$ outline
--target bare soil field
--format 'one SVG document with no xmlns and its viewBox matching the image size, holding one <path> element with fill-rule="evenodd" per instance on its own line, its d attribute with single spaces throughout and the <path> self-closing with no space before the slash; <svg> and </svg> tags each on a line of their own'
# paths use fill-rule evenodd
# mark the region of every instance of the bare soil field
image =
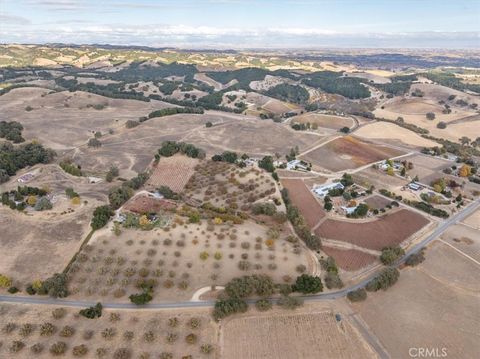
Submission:
<svg viewBox="0 0 480 359">
<path fill-rule="evenodd" d="M 199 160 L 182 155 L 175 155 L 171 157 L 162 157 L 156 165 L 153 165 L 153 171 L 147 183 L 147 187 L 157 188 L 161 186 L 167 186 L 175 192 L 182 192 L 185 186 L 195 171 L 194 168 L 199 162 Z"/>
<path fill-rule="evenodd" d="M 201 202 L 209 202 L 217 207 L 228 207 L 234 209 L 248 210 L 249 206 L 258 201 L 266 201 L 276 198 L 280 200 L 281 196 L 274 181 L 268 173 L 257 168 L 249 167 L 241 169 L 234 165 L 223 162 L 219 162 L 204 160 L 195 168 L 195 172 L 185 187 L 185 194 L 188 198 L 192 198 Z"/>
<path fill-rule="evenodd" d="M 308 225 L 312 228 L 326 215 L 321 204 L 316 199 L 310 190 L 309 190 L 301 179 L 282 179 L 281 182 L 283 186 L 287 189 L 290 197 L 294 206 L 298 207 L 298 208 L 305 219 Z"/>
<path fill-rule="evenodd" d="M 293 171 L 281 169 L 277 169 L 276 172 L 280 178 L 300 177 L 304 178 L 308 178 L 314 176 L 311 173 L 298 171 Z"/>
<path fill-rule="evenodd" d="M 363 252 L 358 250 L 350 249 L 342 249 L 323 245 L 321 250 L 329 256 L 333 257 L 338 267 L 345 271 L 352 272 L 359 270 L 375 262 L 378 258 L 371 254 Z"/>
<path fill-rule="evenodd" d="M 125 310 L 116 311 L 104 309 L 101 317 L 94 320 L 78 316 L 79 308 L 63 308 L 52 306 L 17 304 L 3 304 L 0 308 L 0 328 L 9 328 L 9 332 L 3 331 L 0 349 L 0 358 L 51 358 L 56 356 L 50 351 L 55 342 L 65 342 L 65 349 L 62 358 L 78 358 L 81 352 L 85 358 L 155 358 L 166 357 L 180 358 L 190 355 L 195 358 L 214 358 L 218 356 L 219 349 L 216 343 L 217 339 L 218 325 L 211 320 L 210 309 L 154 310 L 143 311 Z M 210 354 L 202 354 L 201 345 L 211 345 Z M 119 356 L 116 352 L 122 349 L 129 356 Z M 31 348 L 35 345 L 42 350 L 38 353 Z M 57 309 L 57 317 L 51 313 Z M 191 344 L 186 339 L 190 334 Z M 13 344 L 17 341 L 22 344 Z"/>
<path fill-rule="evenodd" d="M 354 244 L 368 249 L 379 250 L 387 246 L 398 245 L 428 224 L 430 220 L 412 211 L 403 209 L 393 212 L 393 211 L 372 221 L 364 222 L 349 222 L 332 219 L 325 220 L 318 228 L 315 233 L 322 238 L 332 239 Z"/>
<path fill-rule="evenodd" d="M 444 347 L 448 358 L 475 358 L 480 350 L 480 343 L 478 339 L 478 325 L 480 318 L 478 307 L 480 288 L 478 280 L 479 266 L 443 243 L 436 242 L 427 249 L 425 262 L 414 268 L 407 268 L 402 271 L 399 281 L 392 288 L 369 295 L 365 302 L 352 305 L 377 336 L 392 358 L 409 358 L 409 348 L 438 348 L 439 354 Z"/>
<path fill-rule="evenodd" d="M 338 130 L 344 127 L 348 127 L 350 128 L 354 126 L 354 122 L 351 118 L 338 116 L 329 115 L 314 113 L 306 113 L 292 118 L 292 122 L 305 123 L 316 124 L 320 127 L 329 128 L 329 129 Z"/>
<path fill-rule="evenodd" d="M 72 294 L 69 298 L 84 299 L 106 302 L 129 302 L 128 295 L 141 292 L 141 285 L 146 282 L 154 286 L 153 302 L 181 300 L 189 300 L 197 289 L 213 285 L 223 285 L 235 277 L 253 274 L 268 274 L 278 283 L 292 281 L 298 273 L 296 267 L 301 264 L 307 266 L 307 273 L 313 272 L 313 265 L 309 263 L 309 254 L 299 246 L 286 241 L 287 231 L 277 233 L 278 238 L 273 239 L 268 227 L 249 220 L 241 224 L 223 224 L 215 225 L 204 220 L 200 223 L 189 223 L 186 217 L 176 217 L 164 228 L 156 228 L 148 230 L 121 228 L 121 233 L 117 236 L 108 228 L 97 231 L 78 257 L 70 273 L 69 289 Z"/>
<path fill-rule="evenodd" d="M 346 316 L 340 323 L 335 320 L 335 312 L 329 308 L 320 308 L 311 305 L 298 309 L 293 313 L 282 311 L 263 313 L 251 313 L 230 319 L 224 324 L 221 335 L 222 347 L 222 357 L 230 359 L 284 359 L 301 358 L 305 359 L 332 358 L 340 359 L 347 358 L 376 358 L 376 354 L 362 338 Z"/>
<path fill-rule="evenodd" d="M 414 132 L 393 124 L 385 122 L 375 122 L 364 126 L 355 131 L 355 135 L 361 137 L 361 138 L 386 140 L 390 143 L 399 142 L 397 143 L 417 147 L 432 147 L 439 144 L 435 142 L 424 138 Z"/>
<path fill-rule="evenodd" d="M 383 208 L 387 205 L 390 204 L 392 200 L 390 200 L 384 197 L 377 195 L 373 195 L 375 196 L 368 197 L 365 201 L 365 203 L 370 207 L 368 208 L 379 209 Z"/>
<path fill-rule="evenodd" d="M 435 179 L 445 176 L 442 171 L 444 169 L 453 165 L 454 163 L 450 161 L 435 157 L 422 155 L 418 154 L 410 157 L 405 158 L 405 160 L 413 163 L 414 167 L 408 173 L 412 178 L 418 176 L 420 182 L 430 185 L 430 182 Z"/>
<path fill-rule="evenodd" d="M 480 227 L 478 227 L 478 221 L 477 223 L 477 229 L 461 224 L 456 225 L 449 228 L 441 237 L 441 239 L 477 261 L 480 262 Z"/>
<path fill-rule="evenodd" d="M 395 176 L 390 176 L 384 172 L 373 168 L 369 167 L 352 175 L 355 182 L 367 188 L 373 185 L 374 186 L 379 189 L 384 188 L 392 191 L 397 191 L 404 185 L 408 184 L 408 180 Z"/>
<path fill-rule="evenodd" d="M 480 210 L 477 210 L 471 215 L 462 222 L 464 223 L 475 228 L 480 229 Z"/>
<path fill-rule="evenodd" d="M 357 168 L 367 164 L 379 161 L 384 159 L 401 155 L 403 152 L 395 149 L 380 145 L 370 144 L 352 136 L 344 136 L 336 139 L 300 157 L 302 159 L 313 164 L 314 168 L 318 167 L 337 172 L 349 169 Z"/>
</svg>

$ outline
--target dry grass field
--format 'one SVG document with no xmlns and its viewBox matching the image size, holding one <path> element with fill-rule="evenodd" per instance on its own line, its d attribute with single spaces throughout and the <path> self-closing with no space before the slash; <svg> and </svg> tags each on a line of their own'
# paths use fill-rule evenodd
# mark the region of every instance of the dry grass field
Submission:
<svg viewBox="0 0 480 359">
<path fill-rule="evenodd" d="M 329 115 L 314 113 L 306 113 L 301 115 L 293 117 L 291 122 L 301 123 L 305 123 L 316 124 L 320 127 L 328 128 L 329 129 L 338 130 L 344 127 L 353 127 L 354 123 L 353 119 L 346 117 L 337 116 Z"/>
<path fill-rule="evenodd" d="M 182 155 L 176 155 L 171 157 L 165 157 L 161 158 L 157 165 L 153 165 L 152 173 L 146 185 L 147 187 L 156 188 L 163 186 L 167 186 L 175 192 L 182 192 L 185 186 L 194 172 L 194 168 L 198 164 L 199 160 Z"/>
<path fill-rule="evenodd" d="M 426 139 L 411 131 L 391 123 L 383 122 L 375 122 L 364 126 L 355 131 L 355 135 L 362 138 L 384 140 L 389 143 L 395 143 L 417 147 L 432 147 L 438 145 L 436 142 Z"/>
<path fill-rule="evenodd" d="M 402 271 L 399 281 L 392 288 L 369 295 L 365 302 L 353 305 L 354 310 L 358 312 L 382 343 L 392 358 L 409 358 L 409 348 L 431 348 L 446 349 L 448 358 L 470 358 L 477 357 L 480 350 L 480 342 L 478 338 L 480 315 L 478 308 L 480 289 L 478 278 L 480 266 L 445 244 L 436 242 L 427 249 L 425 262 L 414 268 L 407 268 Z"/>
<path fill-rule="evenodd" d="M 322 238 L 337 240 L 357 245 L 368 249 L 379 250 L 387 246 L 398 245 L 428 224 L 429 220 L 421 215 L 409 210 L 403 209 L 393 212 L 393 211 L 374 220 L 363 222 L 350 222 L 331 219 L 325 220 L 318 228 L 315 233 Z"/>
<path fill-rule="evenodd" d="M 403 154 L 403 152 L 389 147 L 367 143 L 357 138 L 350 136 L 344 136 L 336 139 L 302 156 L 301 159 L 312 163 L 314 168 L 324 168 L 331 171 L 340 171 L 357 168 L 367 164 Z"/>
<path fill-rule="evenodd" d="M 480 263 L 480 231 L 479 222 L 476 222 L 477 228 L 471 227 L 467 225 L 462 224 L 458 224 L 448 229 L 441 237 L 442 240 L 464 253 Z"/>
<path fill-rule="evenodd" d="M 480 229 L 480 210 L 477 210 L 471 215 L 462 222 L 464 223 L 475 228 Z"/>
<path fill-rule="evenodd" d="M 435 158 L 435 157 L 418 154 L 413 156 L 405 158 L 405 160 L 411 162 L 414 167 L 408 173 L 412 178 L 418 176 L 420 182 L 430 185 L 431 181 L 441 177 L 445 175 L 442 171 L 446 168 L 452 166 L 454 162 L 440 158 Z"/>
<path fill-rule="evenodd" d="M 368 197 L 365 201 L 365 203 L 370 207 L 368 208 L 379 209 L 383 208 L 387 205 L 390 204 L 392 200 L 386 198 L 378 195 L 374 195 L 370 197 Z"/>
<path fill-rule="evenodd" d="M 286 359 L 299 358 L 306 359 L 329 358 L 344 359 L 349 358 L 376 358 L 376 355 L 345 316 L 341 323 L 335 320 L 335 313 L 332 308 L 326 308 L 319 305 L 309 305 L 292 313 L 281 311 L 265 313 L 251 313 L 230 319 L 223 325 L 221 331 L 222 357 L 230 359 Z"/>
<path fill-rule="evenodd" d="M 141 292 L 140 286 L 146 282 L 154 286 L 154 302 L 181 300 L 189 300 L 197 289 L 215 284 L 221 286 L 236 276 L 264 273 L 269 275 L 277 282 L 290 282 L 298 273 L 296 269 L 299 264 L 307 265 L 307 272 L 313 271 L 307 253 L 297 244 L 290 243 L 283 239 L 290 233 L 284 232 L 277 233 L 277 239 L 266 226 L 250 221 L 235 225 L 229 224 L 213 225 L 204 220 L 200 223 L 188 223 L 185 218 L 176 218 L 165 229 L 157 228 L 152 230 L 128 229 L 123 228 L 118 236 L 114 235 L 111 230 L 106 228 L 96 232 L 92 239 L 79 256 L 70 273 L 69 287 L 72 293 L 71 298 L 110 302 L 114 301 L 127 302 L 130 294 Z"/>
<path fill-rule="evenodd" d="M 171 210 L 177 207 L 175 203 L 167 200 L 154 198 L 143 195 L 138 195 L 128 201 L 123 207 L 124 210 L 132 212 L 139 214 L 151 213 L 153 212 L 157 213 L 163 210 Z"/>
<path fill-rule="evenodd" d="M 218 358 L 219 349 L 216 344 L 218 327 L 212 320 L 209 309 L 155 310 L 142 311 L 128 310 L 117 311 L 104 309 L 101 317 L 97 319 L 88 319 L 78 315 L 79 308 L 64 308 L 52 306 L 4 304 L 0 307 L 0 326 L 2 333 L 0 352 L 0 358 L 16 358 L 20 359 L 61 357 L 66 358 L 181 358 L 190 355 L 194 358 Z M 208 345 L 211 350 L 208 354 L 202 353 L 203 345 Z M 65 344 L 54 347 L 54 344 L 59 342 Z M 62 346 L 64 351 L 57 351 Z M 120 350 L 125 353 L 120 357 Z"/>
<path fill-rule="evenodd" d="M 305 219 L 308 225 L 312 228 L 326 215 L 321 204 L 314 196 L 301 179 L 282 179 L 281 182 L 283 186 L 287 189 L 290 197 L 294 206 L 298 207 L 298 208 Z"/>
</svg>

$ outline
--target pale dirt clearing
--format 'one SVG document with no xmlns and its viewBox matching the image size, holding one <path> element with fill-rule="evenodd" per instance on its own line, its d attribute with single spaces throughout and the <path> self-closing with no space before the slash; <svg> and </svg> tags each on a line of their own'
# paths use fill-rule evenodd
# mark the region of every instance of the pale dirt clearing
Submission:
<svg viewBox="0 0 480 359">
<path fill-rule="evenodd" d="M 370 139 L 380 139 L 389 141 L 399 141 L 405 144 L 417 147 L 432 147 L 438 145 L 436 142 L 424 138 L 414 132 L 393 124 L 385 122 L 375 122 L 364 126 L 355 131 L 355 134 L 360 137 Z"/>
<path fill-rule="evenodd" d="M 330 358 L 340 359 L 353 358 L 376 358 L 377 356 L 354 328 L 345 315 L 340 323 L 335 320 L 336 311 L 321 304 L 312 304 L 291 312 L 280 310 L 274 310 L 267 313 L 262 313 L 252 310 L 246 315 L 227 319 L 221 330 L 222 357 L 227 359 L 287 359 L 298 358 L 307 359 Z"/>
<path fill-rule="evenodd" d="M 402 269 L 399 281 L 386 291 L 380 291 L 376 293 L 369 293 L 366 301 L 351 306 L 359 313 L 384 346 L 392 358 L 409 358 L 409 348 L 446 348 L 448 358 L 476 358 L 480 350 L 480 342 L 478 338 L 480 315 L 478 308 L 480 297 L 480 287 L 477 279 L 480 267 L 446 245 L 438 242 L 426 250 L 426 261 L 415 268 Z"/>
<path fill-rule="evenodd" d="M 470 226 L 480 229 L 480 210 L 478 210 L 476 211 L 466 219 L 462 222 Z"/>
</svg>

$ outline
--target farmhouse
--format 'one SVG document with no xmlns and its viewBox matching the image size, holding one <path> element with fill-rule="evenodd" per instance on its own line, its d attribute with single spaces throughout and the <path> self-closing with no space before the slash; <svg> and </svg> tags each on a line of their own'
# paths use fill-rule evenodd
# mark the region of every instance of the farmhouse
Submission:
<svg viewBox="0 0 480 359">
<path fill-rule="evenodd" d="M 25 183 L 28 182 L 34 178 L 34 174 L 30 172 L 21 176 L 16 180 L 21 183 Z"/>
<path fill-rule="evenodd" d="M 416 191 L 423 188 L 421 185 L 415 182 L 413 182 L 408 184 L 408 188 L 410 188 L 412 190 Z"/>
<path fill-rule="evenodd" d="M 339 189 L 344 189 L 344 186 L 339 182 L 335 182 L 337 183 L 333 183 L 320 186 L 314 188 L 313 191 L 317 196 L 322 198 L 326 196 L 329 192 L 330 190 Z"/>
<path fill-rule="evenodd" d="M 344 206 L 341 207 L 341 208 L 345 213 L 346 214 L 350 214 L 354 213 L 357 207 L 357 206 L 350 207 Z"/>
<path fill-rule="evenodd" d="M 287 169 L 290 170 L 299 170 L 308 171 L 308 164 L 305 162 L 300 160 L 294 159 L 296 160 L 289 161 L 287 164 Z"/>
</svg>

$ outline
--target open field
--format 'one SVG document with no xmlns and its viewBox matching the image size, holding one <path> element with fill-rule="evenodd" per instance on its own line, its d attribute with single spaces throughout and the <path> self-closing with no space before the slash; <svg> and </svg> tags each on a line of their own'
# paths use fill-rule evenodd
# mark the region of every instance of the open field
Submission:
<svg viewBox="0 0 480 359">
<path fill-rule="evenodd" d="M 278 232 L 278 239 L 266 241 L 272 237 L 269 228 L 249 220 L 241 224 L 227 224 L 215 225 L 204 220 L 200 223 L 188 223 L 186 218 L 175 217 L 165 228 L 157 228 L 146 230 L 122 228 L 118 237 L 106 228 L 96 232 L 94 236 L 78 258 L 71 271 L 69 286 L 73 298 L 85 298 L 102 301 L 127 302 L 130 294 L 141 292 L 141 283 L 150 283 L 154 288 L 153 302 L 180 300 L 189 300 L 197 289 L 212 285 L 223 285 L 236 276 L 265 273 L 269 275 L 278 283 L 293 280 L 297 274 L 296 267 L 301 264 L 305 265 L 308 273 L 313 270 L 306 252 L 297 244 L 290 243 L 283 239 L 290 233 Z"/>
<path fill-rule="evenodd" d="M 365 267 L 375 262 L 378 258 L 371 254 L 363 252 L 358 250 L 350 249 L 343 249 L 327 246 L 329 245 L 323 245 L 321 250 L 329 256 L 333 257 L 336 263 L 340 269 L 351 272 L 356 271 Z"/>
<path fill-rule="evenodd" d="M 480 229 L 480 210 L 477 210 L 470 216 L 463 221 L 463 223 L 464 223 L 475 228 Z"/>
<path fill-rule="evenodd" d="M 380 250 L 387 246 L 398 245 L 428 224 L 429 220 L 413 211 L 403 209 L 393 212 L 393 211 L 374 220 L 363 222 L 350 222 L 331 219 L 325 220 L 318 228 L 315 233 L 322 238 L 331 239 L 350 243 L 373 250 Z"/>
<path fill-rule="evenodd" d="M 405 158 L 405 160 L 411 162 L 414 167 L 408 171 L 409 175 L 413 178 L 416 176 L 418 176 L 420 182 L 430 185 L 431 181 L 439 178 L 446 175 L 442 171 L 446 168 L 452 166 L 454 162 L 435 157 L 418 154 L 410 157 Z"/>
<path fill-rule="evenodd" d="M 374 186 L 379 189 L 384 188 L 392 191 L 397 191 L 404 185 L 408 184 L 408 180 L 395 176 L 390 176 L 383 171 L 369 167 L 361 171 L 357 172 L 352 175 L 355 182 L 367 188 L 373 185 Z"/>
<path fill-rule="evenodd" d="M 351 118 L 347 117 L 329 115 L 314 113 L 307 113 L 297 116 L 293 117 L 291 121 L 298 123 L 305 123 L 316 124 L 320 127 L 329 128 L 329 129 L 338 130 L 344 127 L 348 127 L 350 128 L 354 126 L 354 122 Z"/>
<path fill-rule="evenodd" d="M 158 199 L 150 197 L 143 195 L 138 195 L 128 201 L 123 207 L 124 210 L 132 212 L 139 214 L 153 213 L 153 212 L 157 213 L 163 210 L 170 210 L 176 207 L 176 203 L 163 199 Z"/>
<path fill-rule="evenodd" d="M 157 188 L 161 186 L 167 186 L 175 192 L 182 192 L 186 184 L 195 171 L 194 170 L 195 166 L 198 164 L 199 160 L 182 155 L 176 155 L 171 157 L 162 157 L 157 165 L 153 165 L 153 171 L 147 183 L 147 187 Z"/>
<path fill-rule="evenodd" d="M 475 229 L 462 224 L 458 224 L 448 229 L 441 237 L 442 240 L 451 245 L 480 263 L 480 229 Z"/>
<path fill-rule="evenodd" d="M 79 309 L 63 308 L 63 317 L 53 317 L 52 312 L 61 308 L 54 306 L 3 304 L 0 308 L 0 328 L 8 327 L 14 329 L 7 333 L 3 330 L 0 351 L 0 358 L 51 358 L 56 356 L 50 352 L 53 343 L 65 342 L 65 351 L 61 358 L 78 358 L 80 350 L 85 358 L 120 358 L 116 352 L 122 349 L 129 353 L 129 358 L 159 358 L 162 353 L 167 353 L 175 358 L 191 355 L 195 357 L 215 358 L 220 350 L 216 344 L 218 327 L 211 318 L 209 309 L 155 310 L 142 311 L 128 310 L 117 311 L 104 309 L 101 317 L 93 320 L 78 315 Z M 212 351 L 208 354 L 202 354 L 201 345 L 210 344 Z M 48 335 L 42 334 L 42 326 L 49 328 Z M 42 348 L 41 352 L 34 352 L 32 348 L 35 345 Z M 192 344 L 188 343 L 185 338 L 191 334 Z M 14 345 L 15 340 L 25 345 L 18 350 L 21 344 Z M 28 331 L 24 328 L 31 328 L 31 332 L 27 335 Z M 194 319 L 194 328 L 190 323 Z"/>
<path fill-rule="evenodd" d="M 480 350 L 480 343 L 478 339 L 478 325 L 480 318 L 478 307 L 480 288 L 478 280 L 479 266 L 443 243 L 436 242 L 426 250 L 426 261 L 415 268 L 406 268 L 402 270 L 398 283 L 388 290 L 370 294 L 365 302 L 352 305 L 380 340 L 392 358 L 409 358 L 409 348 L 438 348 L 439 354 L 444 347 L 448 358 L 475 358 Z"/>
<path fill-rule="evenodd" d="M 341 323 L 336 322 L 334 309 L 317 304 L 318 305 L 309 305 L 292 313 L 281 311 L 265 313 L 251 313 L 230 319 L 223 325 L 221 338 L 223 350 L 222 357 L 230 359 L 284 359 L 301 358 L 305 359 L 328 358 L 342 359 L 347 358 L 377 358 L 376 354 L 368 345 L 353 326 L 348 318 L 344 317 Z"/>
<path fill-rule="evenodd" d="M 336 139 L 302 156 L 301 159 L 312 163 L 314 169 L 319 167 L 332 171 L 344 171 L 342 170 L 357 168 L 364 165 L 403 154 L 401 151 L 381 145 L 370 144 L 354 137 L 350 136 L 344 136 Z"/>
<path fill-rule="evenodd" d="M 310 190 L 309 190 L 301 179 L 282 179 L 281 182 L 285 189 L 286 188 L 294 206 L 298 207 L 298 208 L 305 219 L 308 225 L 312 228 L 325 216 L 325 212 L 321 204 L 316 199 Z"/>
<path fill-rule="evenodd" d="M 385 122 L 376 122 L 363 126 L 355 131 L 355 135 L 363 138 L 385 140 L 389 143 L 396 142 L 399 144 L 404 144 L 416 147 L 432 147 L 439 144 L 435 142 L 424 138 L 414 132 L 393 124 Z"/>
<path fill-rule="evenodd" d="M 48 147 L 57 150 L 68 150 L 84 144 L 92 137 L 94 132 L 99 131 L 106 135 L 110 129 L 117 130 L 123 127 L 125 122 L 130 119 L 136 120 L 154 110 L 172 106 L 159 101 L 144 102 L 142 101 L 113 99 L 84 92 L 71 92 L 65 91 L 51 94 L 49 90 L 37 88 L 18 88 L 0 97 L 0 105 L 1 111 L 0 120 L 10 120 L 14 119 L 25 126 L 25 139 L 37 139 Z M 102 106 L 102 109 L 94 109 L 95 105 Z M 24 110 L 28 106 L 34 109 L 28 111 Z"/>
<path fill-rule="evenodd" d="M 370 197 L 368 197 L 365 201 L 365 203 L 370 207 L 368 208 L 380 209 L 391 203 L 392 200 L 386 198 L 378 195 L 374 195 Z"/>
</svg>

